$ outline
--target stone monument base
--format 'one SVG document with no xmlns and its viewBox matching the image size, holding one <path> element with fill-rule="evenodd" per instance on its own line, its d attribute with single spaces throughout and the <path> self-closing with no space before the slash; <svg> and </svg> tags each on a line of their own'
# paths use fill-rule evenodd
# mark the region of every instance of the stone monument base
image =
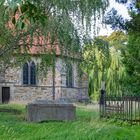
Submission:
<svg viewBox="0 0 140 140">
<path fill-rule="evenodd" d="M 74 120 L 76 117 L 76 108 L 73 104 L 62 101 L 53 101 L 43 100 L 39 100 L 28 104 L 26 108 L 27 110 L 27 121 L 32 122 L 39 122 L 52 120 L 61 121 L 65 121 Z"/>
</svg>

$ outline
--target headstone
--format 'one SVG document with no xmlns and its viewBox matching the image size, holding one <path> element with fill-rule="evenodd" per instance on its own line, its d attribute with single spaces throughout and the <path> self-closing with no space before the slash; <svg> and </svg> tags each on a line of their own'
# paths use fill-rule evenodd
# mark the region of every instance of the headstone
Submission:
<svg viewBox="0 0 140 140">
<path fill-rule="evenodd" d="M 59 121 L 65 121 L 74 120 L 76 117 L 76 107 L 72 104 L 65 100 L 61 99 L 59 100 L 54 100 L 56 101 L 50 100 L 37 100 L 33 102 L 28 104 L 26 108 L 27 110 L 27 121 L 32 122 L 39 122 L 52 120 Z"/>
</svg>

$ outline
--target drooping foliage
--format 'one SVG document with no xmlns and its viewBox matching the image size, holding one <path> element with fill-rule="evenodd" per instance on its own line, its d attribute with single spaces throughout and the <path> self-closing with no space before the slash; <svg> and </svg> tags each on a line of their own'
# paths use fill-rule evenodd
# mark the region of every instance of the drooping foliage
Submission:
<svg viewBox="0 0 140 140">
<path fill-rule="evenodd" d="M 5 45 L 4 51 L 9 44 L 10 46 L 10 51 L 11 49 L 13 52 L 13 48 L 19 48 L 19 41 L 20 41 L 22 40 L 24 48 L 28 47 L 26 46 L 31 46 L 30 47 L 34 45 L 33 37 L 36 36 L 36 39 L 39 39 L 39 36 L 47 37 L 51 40 L 50 45 L 55 44 L 56 42 L 62 46 L 63 46 L 63 49 L 73 51 L 79 51 L 80 47 L 80 37 L 81 37 L 79 28 L 77 28 L 80 20 L 82 27 L 86 29 L 87 33 L 89 32 L 92 27 L 91 22 L 92 17 L 95 16 L 95 20 L 97 15 L 97 17 L 99 17 L 104 13 L 106 8 L 108 5 L 108 1 L 106 0 L 85 0 L 87 1 L 79 0 L 44 0 L 31 0 L 33 1 L 27 0 L 2 0 L 1 3 L 1 8 L 3 8 L 2 18 L 5 19 L 5 22 L 8 22 L 13 25 L 11 32 L 14 32 L 14 36 L 19 39 L 11 39 L 16 43 L 12 44 L 11 42 L 6 41 L 4 47 Z M 27 44 L 26 40 L 28 35 L 30 35 L 30 43 Z M 3 50 L 0 56 L 1 56 L 5 54 L 5 50 L 3 53 Z M 5 34 L 1 34 L 1 41 L 4 35 Z M 3 26 L 5 26 L 5 23 L 4 24 Z"/>
<path fill-rule="evenodd" d="M 106 94 L 113 94 L 117 95 L 118 94 L 122 94 L 125 83 L 126 75 L 125 68 L 122 62 L 123 59 L 121 51 L 127 45 L 123 44 L 127 41 L 127 38 L 125 34 L 121 32 L 114 32 L 108 37 L 100 37 L 94 40 L 92 44 L 85 46 L 84 53 L 84 69 L 89 75 L 89 93 L 91 97 L 95 100 L 96 99 L 98 99 L 101 87 L 102 81 L 105 81 L 106 85 Z M 119 40 L 118 37 L 118 36 L 120 36 Z"/>
<path fill-rule="evenodd" d="M 101 87 L 101 82 L 105 80 L 107 75 L 106 74 L 108 68 L 110 64 L 110 59 L 109 46 L 108 42 L 100 38 L 95 38 L 92 44 L 89 44 L 85 46 L 84 51 L 83 57 L 84 57 L 83 67 L 85 71 L 89 74 L 89 95 L 96 97 L 95 96 L 99 97 L 99 90 Z"/>
<path fill-rule="evenodd" d="M 32 50 L 33 47 L 36 47 L 36 49 L 41 51 L 41 54 L 39 51 L 38 55 L 42 60 L 40 66 L 41 71 L 45 70 L 51 65 L 55 65 L 55 59 L 56 55 L 61 54 L 61 56 L 69 55 L 75 58 L 75 54 L 81 52 L 81 40 L 83 43 L 83 39 L 88 37 L 91 33 L 91 29 L 95 28 L 95 24 L 91 24 L 94 18 L 94 23 L 96 23 L 96 19 L 101 18 L 109 4 L 109 0 L 0 0 L 0 9 L 1 13 L 0 22 L 1 26 L 0 27 L 0 31 L 2 31 L 0 35 L 0 45 L 1 43 L 0 52 L 0 60 L 4 61 L 4 63 L 11 62 L 12 57 L 12 63 L 10 63 L 10 66 L 14 64 L 18 65 L 22 64 L 28 60 L 33 56 L 34 52 L 29 53 L 29 50 Z M 16 56 L 13 60 L 13 55 Z M 34 54 L 37 54 L 36 50 Z M 84 34 L 82 33 L 84 29 Z M 49 48 L 49 50 L 45 48 Z"/>
</svg>

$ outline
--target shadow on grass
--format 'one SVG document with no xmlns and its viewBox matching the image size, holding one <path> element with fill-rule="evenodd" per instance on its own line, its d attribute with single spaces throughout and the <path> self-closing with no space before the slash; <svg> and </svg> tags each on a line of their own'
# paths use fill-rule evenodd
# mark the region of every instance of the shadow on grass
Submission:
<svg viewBox="0 0 140 140">
<path fill-rule="evenodd" d="M 0 112 L 7 113 L 18 114 L 22 114 L 22 111 L 16 109 L 10 108 L 0 108 Z"/>
</svg>

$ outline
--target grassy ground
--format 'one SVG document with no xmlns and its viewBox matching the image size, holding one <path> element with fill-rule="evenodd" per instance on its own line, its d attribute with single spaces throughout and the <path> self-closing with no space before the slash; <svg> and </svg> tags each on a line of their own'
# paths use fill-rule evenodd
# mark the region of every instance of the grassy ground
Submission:
<svg viewBox="0 0 140 140">
<path fill-rule="evenodd" d="M 27 123 L 25 120 L 25 106 L 17 105 L 0 105 L 0 140 L 140 140 L 140 126 L 129 126 L 117 124 L 110 121 L 100 120 L 99 117 L 98 111 L 94 109 L 82 107 L 77 107 L 77 118 L 75 121 L 69 122 L 55 122 L 55 121 L 39 123 Z M 9 112 L 9 109 L 13 111 Z"/>
</svg>

